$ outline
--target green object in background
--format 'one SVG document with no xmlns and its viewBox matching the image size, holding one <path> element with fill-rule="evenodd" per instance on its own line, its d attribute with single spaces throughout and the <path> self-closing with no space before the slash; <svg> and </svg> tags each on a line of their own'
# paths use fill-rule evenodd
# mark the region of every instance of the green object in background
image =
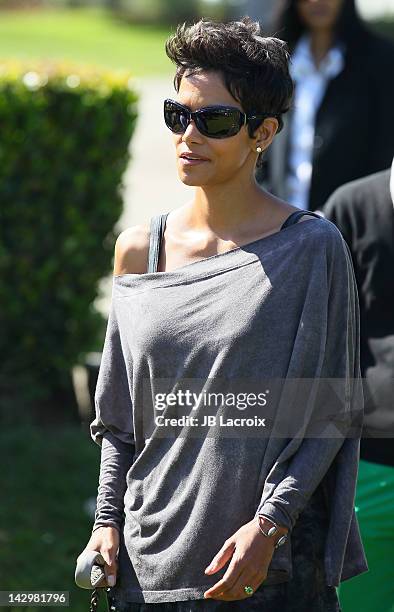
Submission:
<svg viewBox="0 0 394 612">
<path fill-rule="evenodd" d="M 94 520 L 91 503 L 96 500 L 99 474 L 100 451 L 91 439 L 88 425 L 38 428 L 22 425 L 20 427 L 0 428 L 0 447 L 6 460 L 1 474 L 0 537 L 0 547 L 1 589 L 13 591 L 69 591 L 69 607 L 26 605 L 0 607 L 1 612 L 88 612 L 91 592 L 78 587 L 73 580 L 77 558 L 89 541 Z M 101 605 L 97 612 L 105 610 L 105 606 Z"/>
<path fill-rule="evenodd" d="M 112 19 L 104 10 L 96 7 L 72 9 L 45 9 L 34 11 L 1 11 L 0 28 L 0 58 L 16 58 L 28 60 L 41 60 L 46 59 L 66 61 L 112 69 L 131 70 L 134 76 L 143 77 L 154 75 L 159 76 L 172 74 L 173 67 L 165 52 L 164 43 L 171 31 L 168 27 L 156 25 L 146 26 L 129 24 Z"/>
<path fill-rule="evenodd" d="M 130 162 L 129 145 L 136 125 L 138 97 L 131 72 L 87 68 L 64 62 L 4 61 L 0 60 L 0 191 L 1 213 L 0 256 L 0 348 L 0 427 L 21 422 L 45 423 L 77 421 L 77 406 L 72 394 L 71 368 L 84 362 L 86 354 L 92 351 L 103 331 L 103 317 L 95 306 L 99 281 L 112 271 L 114 246 L 118 233 L 116 225 L 123 211 L 123 175 Z"/>
<path fill-rule="evenodd" d="M 394 467 L 368 462 L 360 459 L 355 507 L 369 567 L 369 572 L 343 582 L 338 589 L 342 612 L 394 612 Z"/>
</svg>

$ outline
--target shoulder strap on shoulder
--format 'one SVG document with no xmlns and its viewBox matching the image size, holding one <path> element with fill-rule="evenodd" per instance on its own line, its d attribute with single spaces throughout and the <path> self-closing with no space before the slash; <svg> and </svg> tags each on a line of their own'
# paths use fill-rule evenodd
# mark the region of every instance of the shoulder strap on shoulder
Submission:
<svg viewBox="0 0 394 612">
<path fill-rule="evenodd" d="M 298 211 L 295 211 L 292 213 L 290 215 L 285 221 L 280 228 L 281 230 L 291 225 L 294 225 L 303 215 L 308 214 L 306 215 L 311 215 L 318 218 L 322 218 L 322 216 L 318 214 L 308 210 L 302 210 Z"/>
<path fill-rule="evenodd" d="M 151 218 L 150 231 L 150 240 L 147 272 L 149 273 L 158 271 L 157 270 L 160 252 L 160 248 L 165 227 L 166 219 L 169 213 L 166 213 L 161 215 L 157 215 Z"/>
</svg>

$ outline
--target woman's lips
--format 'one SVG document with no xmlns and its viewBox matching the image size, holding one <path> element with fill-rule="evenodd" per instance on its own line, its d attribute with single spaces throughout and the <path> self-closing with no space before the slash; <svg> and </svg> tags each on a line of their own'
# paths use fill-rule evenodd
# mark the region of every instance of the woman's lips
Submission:
<svg viewBox="0 0 394 612">
<path fill-rule="evenodd" d="M 210 160 L 204 159 L 195 159 L 183 157 L 180 157 L 179 159 L 182 165 L 191 166 L 198 165 L 206 162 Z"/>
</svg>

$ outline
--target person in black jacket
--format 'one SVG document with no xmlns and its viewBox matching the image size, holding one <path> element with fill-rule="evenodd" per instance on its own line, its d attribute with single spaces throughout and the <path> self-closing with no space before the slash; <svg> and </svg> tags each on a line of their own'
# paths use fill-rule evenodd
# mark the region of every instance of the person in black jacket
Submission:
<svg viewBox="0 0 394 612">
<path fill-rule="evenodd" d="M 336 190 L 323 208 L 323 215 L 335 224 L 341 232 L 350 249 L 358 288 L 360 309 L 360 362 L 365 394 L 365 414 L 361 447 L 356 502 L 356 508 L 370 572 L 341 584 L 339 592 L 343 612 L 358 610 L 365 612 L 392 612 L 394 603 L 394 571 L 392 561 L 394 554 L 394 272 L 394 158 L 391 168 L 349 183 Z"/>
<path fill-rule="evenodd" d="M 295 83 L 295 93 L 292 108 L 285 118 L 284 127 L 271 146 L 265 160 L 256 172 L 256 180 L 274 194 L 303 209 L 319 211 L 333 191 L 342 184 L 387 168 L 394 153 L 394 80 L 392 76 L 394 61 L 394 43 L 381 37 L 369 30 L 356 11 L 354 0 L 288 0 L 281 5 L 273 34 L 287 41 L 292 58 L 292 76 Z"/>
</svg>

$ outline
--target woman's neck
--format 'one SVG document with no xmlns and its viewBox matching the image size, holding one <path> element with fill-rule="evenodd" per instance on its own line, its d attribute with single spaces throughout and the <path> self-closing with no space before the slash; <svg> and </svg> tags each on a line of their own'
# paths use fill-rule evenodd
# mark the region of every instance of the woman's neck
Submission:
<svg viewBox="0 0 394 612">
<path fill-rule="evenodd" d="M 197 229 L 209 229 L 213 236 L 220 236 L 224 241 L 234 237 L 234 229 L 238 230 L 240 240 L 247 239 L 258 223 L 259 227 L 266 225 L 268 229 L 272 223 L 272 218 L 280 212 L 280 207 L 274 197 L 259 186 L 254 178 L 249 181 L 241 181 L 232 184 L 196 188 L 194 200 L 186 207 L 187 224 Z"/>
<path fill-rule="evenodd" d="M 324 58 L 331 47 L 333 42 L 333 31 L 330 29 L 318 29 L 310 31 L 310 44 L 311 52 L 313 56 L 315 63 L 317 69 Z"/>
</svg>

